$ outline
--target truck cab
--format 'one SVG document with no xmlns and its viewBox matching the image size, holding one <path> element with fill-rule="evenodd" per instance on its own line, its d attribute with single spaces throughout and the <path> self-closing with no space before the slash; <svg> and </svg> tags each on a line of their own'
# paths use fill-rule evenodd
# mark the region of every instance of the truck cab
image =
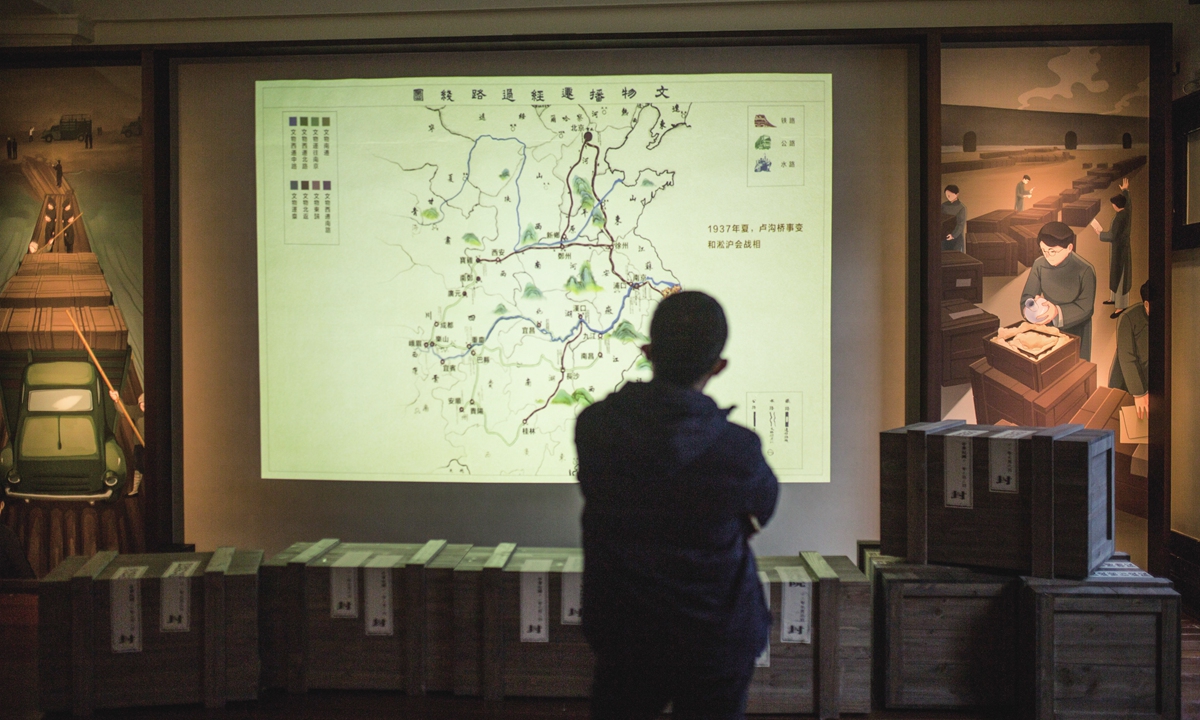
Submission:
<svg viewBox="0 0 1200 720">
<path fill-rule="evenodd" d="M 42 139 L 46 142 L 83 139 L 92 130 L 92 121 L 89 114 L 70 114 L 61 116 L 60 122 L 42 133 Z"/>
<path fill-rule="evenodd" d="M 0 470 L 4 475 L 5 492 L 10 497 L 20 499 L 95 501 L 118 497 L 127 475 L 126 459 L 112 432 L 106 411 L 107 395 L 101 392 L 99 376 L 91 363 L 76 361 L 33 362 L 25 368 L 14 441 L 0 449 Z"/>
</svg>

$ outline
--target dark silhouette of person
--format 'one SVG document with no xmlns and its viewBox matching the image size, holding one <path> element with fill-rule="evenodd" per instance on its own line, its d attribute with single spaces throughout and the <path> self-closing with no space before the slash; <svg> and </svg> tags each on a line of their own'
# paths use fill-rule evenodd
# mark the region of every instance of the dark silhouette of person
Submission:
<svg viewBox="0 0 1200 720">
<path fill-rule="evenodd" d="M 967 217 L 967 210 L 959 198 L 960 189 L 957 185 L 950 184 L 945 187 L 944 192 L 945 200 L 941 205 L 943 221 L 950 218 L 954 219 L 954 227 L 945 237 L 942 241 L 942 251 L 950 251 L 965 252 L 965 232 Z"/>
<path fill-rule="evenodd" d="M 55 177 L 56 187 L 61 187 L 62 183 L 63 172 L 61 162 L 60 160 L 56 160 L 56 162 L 53 168 L 55 173 Z"/>
<path fill-rule="evenodd" d="M 574 431 L 579 460 L 578 477 L 584 499 L 582 518 L 584 565 L 582 612 L 583 631 L 597 658 L 591 704 L 593 719 L 656 718 L 670 701 L 676 718 L 742 718 L 756 657 L 765 647 L 771 622 L 748 540 L 773 514 L 778 494 L 777 480 L 765 460 L 757 433 L 728 421 L 728 413 L 702 392 L 707 382 L 727 367 L 721 355 L 728 334 L 724 312 L 716 300 L 701 292 L 679 292 L 662 299 L 651 321 L 650 343 L 642 348 L 654 371 L 651 382 L 632 382 L 581 412 Z"/>
</svg>

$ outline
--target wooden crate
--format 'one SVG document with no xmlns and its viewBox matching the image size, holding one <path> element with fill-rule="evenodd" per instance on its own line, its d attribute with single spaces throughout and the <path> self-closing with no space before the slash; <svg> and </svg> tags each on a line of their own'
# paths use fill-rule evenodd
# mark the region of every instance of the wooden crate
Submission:
<svg viewBox="0 0 1200 720">
<path fill-rule="evenodd" d="M 1073 202 L 1065 203 L 1061 212 L 1062 222 L 1073 227 L 1085 227 L 1099 214 L 1100 206 L 1100 199 L 1092 196 L 1084 196 Z"/>
<path fill-rule="evenodd" d="M 1017 259 L 1017 246 L 1016 241 L 1007 236 L 1007 225 L 1004 230 L 996 232 L 968 232 L 966 236 L 966 253 L 983 263 L 983 277 L 1008 277 L 1018 274 Z"/>
<path fill-rule="evenodd" d="M 410 603 L 417 607 L 417 612 L 412 614 L 413 619 L 423 618 L 423 640 L 410 646 L 412 651 L 420 650 L 422 657 L 411 657 L 409 666 L 416 669 L 409 677 L 408 694 L 417 695 L 427 692 L 451 692 L 454 688 L 455 660 L 454 569 L 474 547 L 469 544 L 449 544 L 423 568 L 423 590 L 420 577 L 413 578 L 407 585 Z M 414 565 L 413 570 L 422 567 Z M 422 631 L 418 627 L 414 632 Z"/>
<path fill-rule="evenodd" d="M 103 276 L 89 275 L 18 275 L 11 277 L 0 293 L 0 307 L 24 308 L 37 307 L 65 307 L 108 306 L 112 304 L 111 292 Z"/>
<path fill-rule="evenodd" d="M 487 638 L 486 650 L 490 657 L 499 652 L 500 644 L 495 622 L 485 624 L 484 584 L 499 585 L 500 573 L 517 547 L 511 543 L 504 543 L 494 547 L 473 547 L 453 569 L 453 691 L 456 695 L 477 696 L 484 694 L 485 662 L 485 634 Z M 493 661 L 489 666 L 488 675 L 492 691 L 489 699 L 498 699 L 503 695 L 499 676 L 496 671 L 497 663 Z M 487 595 L 493 603 L 488 612 L 498 612 L 498 592 L 494 590 Z"/>
<path fill-rule="evenodd" d="M 923 468 L 925 436 L 929 433 L 965 425 L 965 421 L 952 419 L 939 422 L 924 422 L 886 431 L 880 432 L 880 542 L 881 552 L 886 555 L 903 557 L 908 554 L 909 462 L 921 465 L 913 469 L 914 474 L 922 474 L 927 471 Z"/>
<path fill-rule="evenodd" d="M 1022 384 L 1039 392 L 1044 390 L 1066 375 L 1079 364 L 1079 342 L 1077 337 L 1066 333 L 1067 341 L 1061 346 L 1036 358 L 1013 348 L 993 341 L 998 333 L 993 333 L 986 338 L 986 359 L 993 369 L 1006 375 Z M 1019 322 L 1007 327 L 1017 327 L 1022 324 Z"/>
<path fill-rule="evenodd" d="M 120 555 L 111 551 L 68 558 L 43 579 L 39 587 L 39 691 L 43 711 L 88 714 L 94 709 L 203 702 L 209 708 L 223 707 L 226 701 L 256 699 L 259 685 L 258 626 L 258 573 L 262 552 L 219 548 L 215 553 Z"/>
<path fill-rule="evenodd" d="M 1180 718 L 1180 595 L 1167 586 L 1096 583 L 1051 584 L 1027 582 L 1020 592 L 1020 683 L 1023 716 L 1037 720 L 1054 720 L 1058 718 Z"/>
<path fill-rule="evenodd" d="M 984 356 L 986 338 L 995 334 L 999 326 L 999 318 L 967 301 L 956 300 L 943 303 L 941 324 L 942 342 L 942 387 L 970 383 L 970 364 Z"/>
<path fill-rule="evenodd" d="M 92 252 L 66 253 L 56 253 L 40 252 L 40 253 L 24 255 L 18 270 L 19 275 L 54 275 L 67 274 L 98 275 L 102 274 L 96 255 Z"/>
<path fill-rule="evenodd" d="M 871 675 L 870 635 L 872 630 L 870 591 L 866 576 L 848 559 L 805 552 L 799 556 L 761 557 L 757 559 L 760 576 L 768 593 L 773 622 L 767 650 L 759 659 L 750 688 L 746 712 L 753 714 L 783 714 L 812 713 L 821 718 L 839 717 L 841 713 L 868 713 L 871 705 L 870 691 Z M 799 614 L 806 629 L 790 632 L 782 612 L 786 593 L 789 607 L 804 608 Z"/>
<path fill-rule="evenodd" d="M 1098 387 L 1096 391 L 1070 421 L 1090 429 L 1108 429 L 1114 432 L 1115 470 L 1114 476 L 1116 509 L 1143 518 L 1147 517 L 1146 482 L 1143 475 L 1137 476 L 1131 471 L 1138 445 L 1120 442 L 1120 408 L 1134 405 L 1134 400 L 1126 391 L 1116 388 Z"/>
<path fill-rule="evenodd" d="M 1055 195 L 1040 200 L 1035 203 L 1032 208 L 1049 211 L 1053 211 L 1054 215 L 1050 221 L 1057 220 L 1057 213 L 1062 209 L 1063 201 L 1061 195 Z"/>
<path fill-rule="evenodd" d="M 582 550 L 573 548 L 548 548 L 518 547 L 509 557 L 503 569 L 485 567 L 483 571 L 484 637 L 484 699 L 497 699 L 508 696 L 527 697 L 589 697 L 593 678 L 594 658 L 578 623 L 579 598 L 577 592 L 569 592 L 564 604 L 563 578 L 576 572 L 582 573 Z M 527 630 L 540 627 L 542 640 L 531 640 Z M 568 617 L 568 606 L 574 607 L 574 614 Z"/>
<path fill-rule="evenodd" d="M 1017 578 L 973 572 L 968 569 L 894 563 L 874 565 L 876 643 L 873 649 L 879 696 L 887 709 L 984 707 L 994 711 L 1014 706 L 1017 698 L 1015 671 Z"/>
<path fill-rule="evenodd" d="M 0 308 L 0 350 L 84 350 L 83 345 L 71 322 L 72 317 L 93 350 L 123 350 L 128 347 L 128 330 L 119 309 L 112 305 L 103 307 L 61 308 Z"/>
<path fill-rule="evenodd" d="M 1071 188 L 1060 193 L 1060 198 L 1062 199 L 1064 207 L 1068 203 L 1077 201 L 1080 197 L 1086 193 L 1086 190 L 1081 188 Z"/>
<path fill-rule="evenodd" d="M 979 304 L 983 301 L 983 263 L 967 254 L 956 252 L 942 252 L 942 301 L 963 300 Z"/>
<path fill-rule="evenodd" d="M 1019 425 L 1045 427 L 1067 422 L 1083 405 L 1096 388 L 1096 364 L 1081 360 L 1061 378 L 1040 392 L 994 369 L 985 357 L 971 365 L 973 396 L 977 420 L 983 424 L 996 424 L 1003 420 Z"/>
<path fill-rule="evenodd" d="M 1055 220 L 1057 216 L 1057 209 L 1039 207 L 1035 205 L 1034 207 L 1011 215 L 1009 219 L 1009 230 L 1014 226 L 1027 225 L 1036 225 L 1040 226 Z"/>
<path fill-rule="evenodd" d="M 1014 214 L 1012 210 L 995 210 L 967 221 L 966 228 L 966 233 L 1002 233 L 1007 230 L 1010 216 Z"/>
<path fill-rule="evenodd" d="M 1011 225 L 1007 234 L 1017 243 L 1017 258 L 1019 262 L 1027 267 L 1031 267 L 1033 263 L 1042 253 L 1038 237 L 1043 225 Z"/>
<path fill-rule="evenodd" d="M 1092 187 L 1093 179 L 1091 176 L 1085 176 L 1081 178 L 1078 178 L 1072 181 L 1072 187 L 1078 189 L 1089 189 Z"/>
<path fill-rule="evenodd" d="M 423 544 L 342 543 L 334 538 L 312 543 L 298 543 L 263 564 L 265 602 L 263 617 L 264 684 L 268 687 L 285 687 L 289 692 L 302 693 L 312 689 L 389 689 L 423 693 L 426 623 L 428 565 L 448 547 L 445 540 L 433 540 Z"/>
</svg>

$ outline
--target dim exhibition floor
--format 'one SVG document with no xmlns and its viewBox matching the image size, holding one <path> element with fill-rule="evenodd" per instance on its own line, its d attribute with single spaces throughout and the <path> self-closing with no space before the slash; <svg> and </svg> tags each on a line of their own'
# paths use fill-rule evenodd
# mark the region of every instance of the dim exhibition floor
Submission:
<svg viewBox="0 0 1200 720">
<path fill-rule="evenodd" d="M 96 712 L 96 718 L 123 718 L 185 720 L 328 720 L 347 718 L 362 720 L 406 718 L 437 720 L 469 720 L 475 718 L 526 720 L 586 720 L 588 714 L 587 701 L 514 699 L 496 703 L 486 703 L 479 699 L 437 696 L 411 698 L 399 693 L 384 692 L 315 691 L 304 695 L 273 694 L 254 702 L 230 704 L 224 711 L 210 711 L 198 706 L 184 706 Z M 37 711 L 37 629 L 35 625 L 11 623 L 0 617 L 0 720 L 37 720 L 52 717 Z M 1194 618 L 1184 617 L 1182 636 L 1182 705 L 1184 718 L 1200 719 L 1200 625 Z M 1003 717 L 992 712 L 874 711 L 868 718 L 904 720 L 963 720 Z M 760 716 L 748 717 L 769 720 L 776 716 Z"/>
</svg>

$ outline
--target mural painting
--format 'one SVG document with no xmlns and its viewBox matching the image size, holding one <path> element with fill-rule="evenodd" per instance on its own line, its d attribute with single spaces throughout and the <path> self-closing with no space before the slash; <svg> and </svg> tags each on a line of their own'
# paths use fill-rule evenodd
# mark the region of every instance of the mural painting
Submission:
<svg viewBox="0 0 1200 720">
<path fill-rule="evenodd" d="M 6 156 L 0 167 L 0 469 L 4 506 L 0 522 L 23 548 L 35 573 L 41 577 L 67 556 L 106 549 L 144 552 L 143 498 L 148 479 L 144 475 L 142 284 L 141 68 L 135 67 L 0 70 L 0 134 L 6 138 Z"/>
<path fill-rule="evenodd" d="M 943 55 L 942 100 L 942 274 L 942 417 L 993 425 L 1045 426 L 1073 422 L 1117 432 L 1117 506 L 1127 517 L 1146 517 L 1146 444 L 1148 337 L 1148 261 L 1147 182 L 1149 55 L 1146 47 L 1041 47 L 946 49 Z"/>
</svg>

